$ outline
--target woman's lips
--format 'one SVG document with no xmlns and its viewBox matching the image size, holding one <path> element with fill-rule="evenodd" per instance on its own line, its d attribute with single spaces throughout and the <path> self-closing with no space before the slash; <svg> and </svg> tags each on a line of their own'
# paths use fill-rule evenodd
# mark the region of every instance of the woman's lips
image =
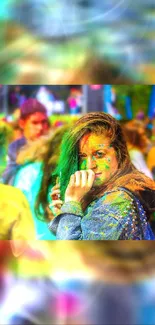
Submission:
<svg viewBox="0 0 155 325">
<path fill-rule="evenodd" d="M 95 175 L 95 179 L 96 178 L 100 177 L 101 173 L 96 173 Z"/>
</svg>

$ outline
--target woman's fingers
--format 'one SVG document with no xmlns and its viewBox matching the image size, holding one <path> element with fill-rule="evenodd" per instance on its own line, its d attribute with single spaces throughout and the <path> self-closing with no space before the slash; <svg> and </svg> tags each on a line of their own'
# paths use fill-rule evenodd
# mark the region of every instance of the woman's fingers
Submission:
<svg viewBox="0 0 155 325">
<path fill-rule="evenodd" d="M 60 200 L 60 184 L 58 183 L 59 179 L 57 178 L 56 182 L 57 182 L 55 186 L 53 186 L 52 190 L 51 188 L 50 196 L 52 200 L 52 201 L 49 205 L 49 209 L 51 210 L 54 216 L 57 216 L 60 212 L 61 208 L 63 204 L 63 202 L 64 201 Z"/>
<path fill-rule="evenodd" d="M 58 198 L 60 198 L 60 190 L 58 189 L 54 190 L 52 190 L 50 194 L 51 198 L 54 200 Z"/>
<path fill-rule="evenodd" d="M 63 204 L 63 201 L 61 200 L 57 200 L 53 201 L 50 205 L 49 203 L 49 208 L 52 212 L 54 216 L 57 216 L 60 212 L 60 210 Z"/>
<path fill-rule="evenodd" d="M 88 186 L 91 188 L 93 184 L 95 177 L 95 173 L 91 170 L 86 171 L 88 172 Z"/>
<path fill-rule="evenodd" d="M 59 199 L 60 197 L 60 186 L 61 185 L 57 184 L 51 189 L 50 194 L 50 196 L 52 199 L 53 200 Z"/>
<path fill-rule="evenodd" d="M 82 187 L 86 186 L 87 184 L 88 175 L 87 171 L 83 170 L 84 171 L 80 171 L 81 175 L 81 183 Z"/>
<path fill-rule="evenodd" d="M 60 188 L 60 184 L 59 183 L 57 184 L 56 185 L 52 187 L 51 191 L 55 190 Z"/>
<path fill-rule="evenodd" d="M 80 186 L 81 184 L 81 172 L 79 171 L 78 170 L 75 174 L 75 186 Z"/>
<path fill-rule="evenodd" d="M 59 194 L 60 193 L 60 189 L 56 189 L 51 191 L 51 195 L 54 194 Z"/>
<path fill-rule="evenodd" d="M 61 200 L 54 200 L 53 202 L 49 204 L 49 207 L 53 207 L 58 205 L 62 205 L 63 203 L 63 201 Z"/>
<path fill-rule="evenodd" d="M 70 182 L 70 186 L 75 185 L 76 187 L 80 186 L 85 187 L 83 186 L 87 186 L 91 188 L 93 184 L 95 177 L 95 173 L 91 170 L 83 170 L 81 171 L 77 171 L 75 174 L 71 175 Z"/>
<path fill-rule="evenodd" d="M 91 170 L 81 170 L 83 171 L 78 171 L 70 177 L 70 181 L 65 193 L 65 202 L 73 201 L 77 201 L 80 202 L 85 195 L 89 192 L 92 187 L 95 177 L 95 173 Z"/>
<path fill-rule="evenodd" d="M 72 175 L 71 175 L 70 179 L 69 186 L 73 186 L 75 182 L 75 174 L 74 174 Z"/>
</svg>

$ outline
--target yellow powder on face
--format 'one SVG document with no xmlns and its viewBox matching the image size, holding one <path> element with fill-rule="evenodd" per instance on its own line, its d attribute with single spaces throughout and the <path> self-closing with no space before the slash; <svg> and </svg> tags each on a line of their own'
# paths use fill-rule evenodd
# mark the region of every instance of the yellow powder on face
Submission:
<svg viewBox="0 0 155 325">
<path fill-rule="evenodd" d="M 104 135 L 101 134 L 99 135 L 92 133 L 91 133 L 84 135 L 81 139 L 79 145 L 79 161 L 80 159 L 79 169 L 82 170 L 92 169 L 95 172 L 96 176 L 94 183 L 94 187 L 96 184 L 97 186 L 101 185 L 108 179 L 109 179 L 116 170 L 118 166 L 118 164 L 115 151 L 113 147 L 111 146 L 110 139 Z"/>
</svg>

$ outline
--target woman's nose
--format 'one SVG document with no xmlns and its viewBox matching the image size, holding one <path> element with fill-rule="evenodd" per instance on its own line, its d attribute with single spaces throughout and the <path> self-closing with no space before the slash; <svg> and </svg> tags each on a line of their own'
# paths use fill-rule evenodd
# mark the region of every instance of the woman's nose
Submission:
<svg viewBox="0 0 155 325">
<path fill-rule="evenodd" d="M 87 169 L 92 169 L 96 168 L 96 162 L 94 158 L 93 157 L 89 157 L 87 163 Z"/>
</svg>

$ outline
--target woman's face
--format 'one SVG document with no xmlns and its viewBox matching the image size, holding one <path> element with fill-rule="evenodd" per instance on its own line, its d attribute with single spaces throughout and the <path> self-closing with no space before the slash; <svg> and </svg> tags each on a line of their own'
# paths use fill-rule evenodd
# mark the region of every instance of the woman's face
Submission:
<svg viewBox="0 0 155 325">
<path fill-rule="evenodd" d="M 98 186 L 101 185 L 111 177 L 117 169 L 118 168 L 118 164 L 116 156 L 116 153 L 114 149 L 110 144 L 110 139 L 104 135 L 98 135 L 94 133 L 90 133 L 85 135 L 80 139 L 79 146 L 79 166 L 80 170 L 85 170 L 90 169 L 94 171 L 95 175 L 95 177 L 94 186 Z"/>
</svg>

